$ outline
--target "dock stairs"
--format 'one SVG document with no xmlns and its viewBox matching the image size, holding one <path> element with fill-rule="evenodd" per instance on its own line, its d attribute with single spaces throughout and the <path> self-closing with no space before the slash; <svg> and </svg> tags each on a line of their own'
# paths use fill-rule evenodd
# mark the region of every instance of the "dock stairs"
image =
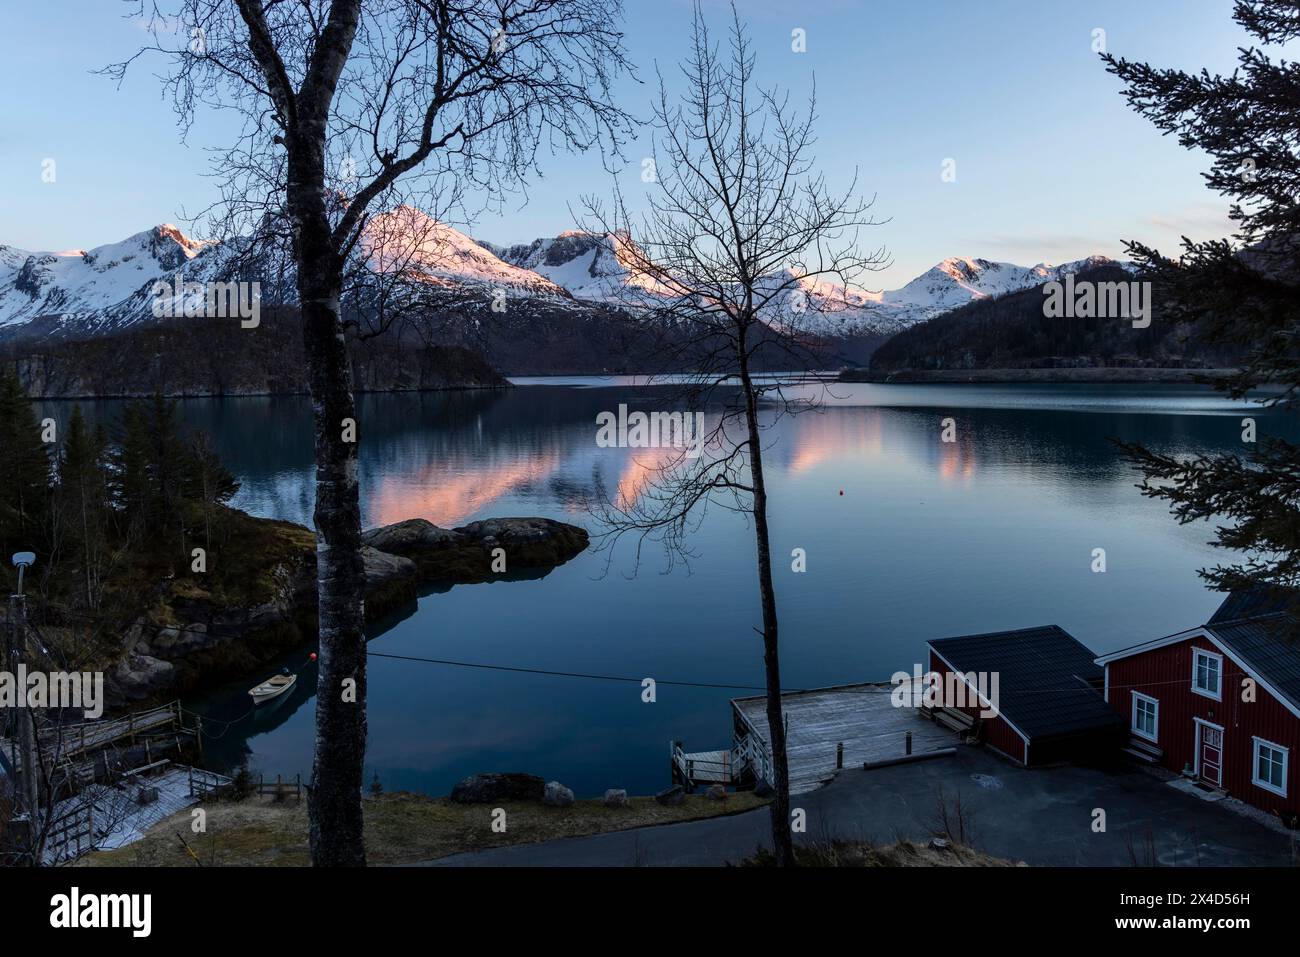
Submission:
<svg viewBox="0 0 1300 957">
<path fill-rule="evenodd" d="M 963 736 L 976 734 L 976 718 L 958 709 L 943 707 L 934 707 L 927 710 L 934 721 L 938 724 Z"/>
<path fill-rule="evenodd" d="M 1154 744 L 1133 734 L 1122 751 L 1131 761 L 1149 765 L 1158 765 L 1163 762 L 1164 754 L 1163 750 Z"/>
<path fill-rule="evenodd" d="M 731 749 L 700 752 L 685 752 L 680 742 L 670 742 L 670 757 L 675 782 L 683 784 L 688 790 L 713 784 L 734 786 L 752 783 L 759 779 L 770 780 L 770 770 L 767 756 L 760 743 L 754 740 L 752 735 L 735 735 Z"/>
</svg>

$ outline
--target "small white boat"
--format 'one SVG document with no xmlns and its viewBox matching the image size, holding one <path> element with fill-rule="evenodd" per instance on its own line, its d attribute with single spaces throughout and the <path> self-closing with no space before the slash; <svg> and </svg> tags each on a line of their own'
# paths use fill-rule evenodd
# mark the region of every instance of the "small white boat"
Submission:
<svg viewBox="0 0 1300 957">
<path fill-rule="evenodd" d="M 273 676 L 248 691 L 255 705 L 277 698 L 292 688 L 296 681 L 297 675 L 285 673 Z"/>
</svg>

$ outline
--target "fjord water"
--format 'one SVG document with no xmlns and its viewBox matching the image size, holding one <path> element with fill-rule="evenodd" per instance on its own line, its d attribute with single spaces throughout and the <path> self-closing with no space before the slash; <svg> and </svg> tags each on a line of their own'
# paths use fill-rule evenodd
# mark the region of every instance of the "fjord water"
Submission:
<svg viewBox="0 0 1300 957">
<path fill-rule="evenodd" d="M 1111 440 L 1140 441 L 1157 450 L 1182 454 L 1241 450 L 1242 417 L 1255 416 L 1261 435 L 1291 433 L 1288 417 L 1251 408 L 1198 386 L 920 386 L 833 385 L 821 411 L 782 419 L 768 433 L 767 457 L 784 682 L 790 689 L 880 679 L 924 661 L 922 643 L 928 638 L 1057 623 L 1099 653 L 1204 623 L 1219 601 L 1195 572 L 1226 557 L 1206 545 L 1211 527 L 1176 525 L 1162 503 L 1141 497 Z M 666 573 L 661 551 L 645 549 L 638 569 L 631 548 L 586 553 L 542 578 L 463 586 L 422 596 L 417 606 L 376 628 L 370 651 L 403 658 L 370 658 L 368 782 L 376 772 L 384 788 L 445 794 L 458 779 L 480 770 L 527 771 L 564 782 L 586 797 L 615 786 L 646 794 L 667 785 L 669 740 L 699 751 L 730 744 L 729 697 L 755 692 L 672 685 L 681 682 L 762 687 L 763 675 L 753 539 L 742 517 L 715 507 L 692 536 L 693 560 Z M 491 516 L 542 515 L 597 528 L 583 505 L 598 486 L 627 501 L 641 492 L 653 451 L 597 448 L 595 420 L 602 410 L 649 408 L 662 398 L 661 388 L 618 380 L 529 380 L 508 391 L 360 396 L 360 470 L 366 527 L 419 516 L 448 527 Z M 304 397 L 183 400 L 179 411 L 189 425 L 206 430 L 243 486 L 234 504 L 255 514 L 310 524 L 313 492 L 310 405 Z M 315 679 L 304 648 L 280 661 L 301 674 L 293 696 L 245 718 L 253 676 L 189 703 L 209 717 L 208 761 L 226 769 L 246 760 L 255 775 L 310 773 Z M 633 678 L 626 682 L 416 662 L 406 658 L 433 658 L 506 667 Z M 940 442 L 941 419 L 956 419 L 957 442 Z M 642 702 L 643 677 L 658 680 L 656 702 Z M 790 570 L 794 548 L 806 550 L 807 572 Z M 1106 573 L 1091 571 L 1094 548 L 1106 549 Z M 116 403 L 100 402 L 95 416 L 114 415 Z"/>
</svg>

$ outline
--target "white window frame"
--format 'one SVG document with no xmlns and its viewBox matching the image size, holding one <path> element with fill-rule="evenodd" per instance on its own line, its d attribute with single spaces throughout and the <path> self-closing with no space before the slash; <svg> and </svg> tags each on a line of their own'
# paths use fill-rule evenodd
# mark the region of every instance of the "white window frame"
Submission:
<svg viewBox="0 0 1300 957">
<path fill-rule="evenodd" d="M 1252 783 L 1262 789 L 1283 797 L 1287 797 L 1287 785 L 1289 770 L 1289 750 L 1290 749 L 1254 735 L 1252 751 Z M 1267 781 L 1260 779 L 1258 775 L 1260 752 L 1262 746 L 1281 753 L 1282 781 L 1280 788 Z"/>
<path fill-rule="evenodd" d="M 1193 647 L 1192 662 L 1191 687 L 1192 692 L 1215 701 L 1221 701 L 1224 681 L 1223 656 L 1217 653 Z M 1218 692 L 1214 693 L 1199 687 L 1197 683 L 1198 671 L 1198 666 L 1201 658 L 1213 659 L 1217 662 Z"/>
<path fill-rule="evenodd" d="M 1130 729 L 1132 733 L 1143 739 L 1158 744 L 1159 730 L 1159 700 L 1155 698 L 1132 690 L 1131 695 L 1131 714 Z M 1153 705 L 1153 734 L 1149 735 L 1138 727 L 1136 719 L 1139 711 L 1138 706 L 1139 700 Z"/>
</svg>

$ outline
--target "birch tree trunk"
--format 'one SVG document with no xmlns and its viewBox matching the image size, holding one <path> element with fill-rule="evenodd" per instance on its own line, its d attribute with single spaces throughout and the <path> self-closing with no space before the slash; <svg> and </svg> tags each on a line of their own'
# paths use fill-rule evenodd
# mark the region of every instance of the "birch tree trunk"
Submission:
<svg viewBox="0 0 1300 957">
<path fill-rule="evenodd" d="M 314 524 L 316 529 L 319 645 L 315 751 L 309 808 L 311 853 L 314 866 L 365 866 L 361 802 L 366 734 L 366 697 L 364 611 L 364 576 L 360 548 L 360 525 L 355 409 L 339 304 L 343 265 L 330 240 L 330 227 L 325 206 L 323 169 L 324 125 L 318 135 L 296 138 L 289 148 L 289 209 L 294 228 L 305 352 L 314 417 L 316 473 Z"/>
</svg>

